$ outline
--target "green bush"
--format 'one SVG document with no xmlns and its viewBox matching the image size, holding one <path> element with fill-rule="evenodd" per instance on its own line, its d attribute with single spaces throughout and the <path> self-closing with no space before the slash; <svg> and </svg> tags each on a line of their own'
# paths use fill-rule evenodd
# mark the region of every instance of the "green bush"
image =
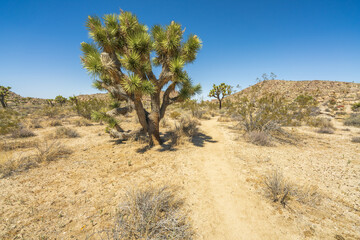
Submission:
<svg viewBox="0 0 360 240">
<path fill-rule="evenodd" d="M 356 102 L 358 103 L 354 103 L 351 108 L 353 111 L 359 111 L 360 109 L 360 102 Z"/>
<path fill-rule="evenodd" d="M 20 118 L 19 113 L 9 109 L 1 109 L 0 112 L 0 135 L 6 134 L 12 132 L 17 129 L 18 129 L 20 125 Z"/>
<path fill-rule="evenodd" d="M 77 113 L 78 115 L 83 117 L 89 120 L 91 120 L 91 117 L 93 112 L 97 112 L 103 109 L 108 108 L 108 101 L 96 99 L 97 98 L 86 100 L 82 100 L 78 99 L 75 97 L 71 98 L 71 100 L 73 104 L 73 108 Z"/>
</svg>

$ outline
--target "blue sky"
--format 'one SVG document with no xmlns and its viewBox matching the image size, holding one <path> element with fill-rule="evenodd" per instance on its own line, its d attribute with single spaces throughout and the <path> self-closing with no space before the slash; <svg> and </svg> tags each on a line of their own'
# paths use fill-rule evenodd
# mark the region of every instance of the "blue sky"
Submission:
<svg viewBox="0 0 360 240">
<path fill-rule="evenodd" d="M 120 8 L 135 13 L 141 22 L 151 27 L 155 24 L 168 24 L 173 20 L 180 23 L 186 28 L 186 32 L 197 34 L 204 42 L 196 62 L 186 67 L 194 82 L 202 84 L 203 91 L 202 96 L 206 96 L 213 83 L 225 82 L 234 86 L 238 84 L 244 88 L 254 83 L 255 79 L 265 73 L 275 72 L 279 79 L 292 80 L 330 80 L 354 82 L 360 82 L 360 0 L 303 0 L 203 1 L 173 1 L 169 0 L 135 1 L 98 1 L 86 0 L 82 1 L 22 0 L 0 0 L 0 85 L 12 86 L 15 92 L 25 96 L 52 98 L 60 94 L 67 97 L 73 95 L 99 92 L 91 87 L 92 80 L 80 64 L 80 43 L 88 40 L 88 34 L 84 25 L 88 15 L 102 15 L 108 13 L 118 13 Z"/>
</svg>

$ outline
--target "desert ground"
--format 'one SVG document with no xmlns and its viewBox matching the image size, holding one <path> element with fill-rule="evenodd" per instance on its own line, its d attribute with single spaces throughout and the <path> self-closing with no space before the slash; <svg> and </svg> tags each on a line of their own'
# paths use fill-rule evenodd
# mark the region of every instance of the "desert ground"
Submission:
<svg viewBox="0 0 360 240">
<path fill-rule="evenodd" d="M 50 136 L 60 126 L 49 126 L 33 130 L 36 136 L 20 140 L 2 139 L 3 145 L 26 141 L 36 143 L 59 141 L 73 151 L 68 157 L 14 173 L 0 180 L 0 239 L 106 239 L 104 231 L 112 229 L 119 204 L 127 191 L 148 186 L 171 186 L 176 188 L 176 194 L 185 201 L 184 209 L 194 230 L 193 239 L 360 239 L 360 144 L 351 141 L 352 137 L 360 135 L 360 128 L 344 125 L 340 120 L 332 119 L 336 129 L 334 134 L 323 134 L 316 132 L 314 127 L 307 126 L 285 127 L 286 132 L 291 133 L 290 140 L 282 142 L 276 140 L 272 146 L 258 146 L 246 141 L 238 127 L 238 122 L 230 119 L 225 120 L 217 115 L 206 119 L 199 120 L 198 133 L 180 145 L 172 145 L 167 137 L 176 120 L 169 118 L 161 129 L 162 135 L 166 142 L 161 146 L 148 148 L 146 142 L 138 141 L 120 142 L 110 138 L 104 131 L 105 126 L 97 123 L 87 126 L 75 126 L 73 121 L 80 117 L 74 116 L 61 120 L 63 126 L 72 128 L 79 133 L 79 137 L 54 139 Z M 266 193 L 265 178 L 275 171 L 282 173 L 283 178 L 292 190 L 285 205 L 273 201 Z M 10 156 L 26 156 L 34 152 L 34 143 L 18 149 L 1 151 L 1 161 L 5 162 Z M 129 127 L 134 125 L 135 115 L 122 118 L 122 126 Z"/>
</svg>

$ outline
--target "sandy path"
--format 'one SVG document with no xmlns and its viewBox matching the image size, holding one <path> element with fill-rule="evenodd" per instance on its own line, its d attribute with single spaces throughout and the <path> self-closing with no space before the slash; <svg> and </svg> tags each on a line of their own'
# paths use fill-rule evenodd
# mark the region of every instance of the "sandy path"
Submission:
<svg viewBox="0 0 360 240">
<path fill-rule="evenodd" d="M 227 137 L 225 129 L 220 126 L 216 118 L 208 121 L 203 121 L 201 127 L 202 131 L 212 138 L 212 142 L 205 142 L 203 147 L 190 150 L 187 156 L 190 170 L 189 180 L 185 186 L 189 195 L 189 201 L 191 205 L 194 224 L 196 230 L 199 234 L 198 239 L 300 239 L 294 232 L 289 229 L 289 223 L 286 231 L 282 231 L 279 225 L 283 225 L 287 222 L 279 222 L 278 217 L 274 216 L 274 211 L 260 199 L 258 195 L 254 195 L 247 187 L 246 180 L 241 175 L 241 171 L 234 156 L 233 150 L 235 146 L 232 140 Z"/>
</svg>

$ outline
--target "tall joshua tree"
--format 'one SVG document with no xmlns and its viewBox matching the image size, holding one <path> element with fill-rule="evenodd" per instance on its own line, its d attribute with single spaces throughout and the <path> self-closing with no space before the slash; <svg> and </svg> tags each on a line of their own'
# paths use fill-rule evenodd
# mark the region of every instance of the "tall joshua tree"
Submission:
<svg viewBox="0 0 360 240">
<path fill-rule="evenodd" d="M 0 86 L 0 101 L 3 108 L 6 108 L 7 106 L 7 101 L 10 91 L 11 87 L 8 87 Z"/>
<path fill-rule="evenodd" d="M 129 12 L 120 11 L 122 13 L 104 15 L 102 19 L 96 16 L 89 16 L 86 25 L 93 41 L 89 43 L 80 43 L 83 54 L 81 58 L 84 67 L 95 79 L 94 86 L 99 89 L 106 90 L 116 99 L 120 101 L 125 100 L 132 104 L 128 107 L 116 110 L 121 114 L 130 111 L 133 106 L 143 129 L 150 137 L 150 145 L 160 145 L 159 122 L 164 116 L 167 107 L 176 102 L 183 101 L 200 91 L 200 85 L 193 85 L 191 80 L 184 68 L 185 64 L 193 62 L 202 44 L 200 39 L 195 35 L 191 35 L 183 42 L 184 31 L 179 24 L 173 21 L 167 26 L 154 25 L 150 32 L 147 27 L 139 22 L 136 16 Z M 145 109 L 143 103 L 145 96 L 149 96 L 151 100 L 151 109 Z M 161 73 L 157 77 L 153 71 L 154 66 L 161 66 Z M 176 91 L 178 94 L 170 94 Z"/>
<path fill-rule="evenodd" d="M 232 86 L 228 85 L 224 84 L 226 83 L 221 83 L 221 84 L 217 86 L 218 85 L 213 84 L 213 89 L 211 89 L 209 93 L 209 97 L 213 97 L 218 99 L 217 100 L 219 101 L 219 109 L 223 108 L 222 107 L 222 101 L 224 97 L 230 95 L 232 92 Z"/>
</svg>

